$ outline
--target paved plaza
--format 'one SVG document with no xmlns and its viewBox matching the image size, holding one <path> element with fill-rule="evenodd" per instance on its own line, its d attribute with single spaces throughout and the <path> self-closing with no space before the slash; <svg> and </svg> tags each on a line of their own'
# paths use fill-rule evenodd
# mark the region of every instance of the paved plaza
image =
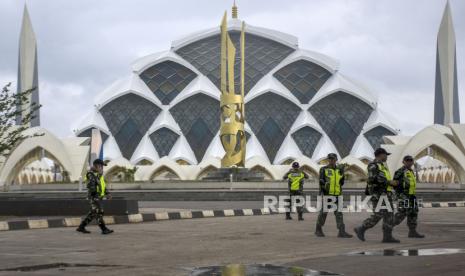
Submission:
<svg viewBox="0 0 465 276">
<path fill-rule="evenodd" d="M 249 264 L 255 263 L 296 266 L 348 275 L 437 275 L 441 274 L 454 275 L 463 275 L 465 271 L 465 254 L 430 256 L 351 256 L 346 254 L 353 252 L 383 249 L 465 248 L 465 208 L 430 208 L 421 210 L 419 230 L 427 235 L 426 239 L 407 239 L 407 229 L 405 224 L 395 228 L 394 235 L 403 241 L 399 244 L 381 244 L 381 225 L 367 232 L 367 242 L 361 242 L 355 238 L 349 239 L 337 239 L 334 217 L 330 214 L 324 229 L 326 234 L 326 238 L 318 238 L 313 235 L 316 214 L 305 214 L 305 221 L 285 221 L 283 215 L 179 220 L 137 224 L 111 225 L 115 233 L 108 236 L 102 236 L 96 227 L 89 227 L 93 234 L 85 235 L 76 233 L 73 228 L 64 228 L 0 232 L 0 275 L 80 275 L 86 272 L 94 272 L 100 275 L 188 275 L 191 269 L 195 267 L 236 263 Z M 368 214 L 346 214 L 345 219 L 348 230 L 360 223 Z M 14 273 L 11 269 L 18 269 Z"/>
</svg>

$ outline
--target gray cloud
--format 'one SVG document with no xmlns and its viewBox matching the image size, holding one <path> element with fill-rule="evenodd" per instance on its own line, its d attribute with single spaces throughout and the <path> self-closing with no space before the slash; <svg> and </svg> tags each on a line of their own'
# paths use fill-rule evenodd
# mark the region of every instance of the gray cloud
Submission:
<svg viewBox="0 0 465 276">
<path fill-rule="evenodd" d="M 295 35 L 299 38 L 300 47 L 329 55 L 341 61 L 341 71 L 365 84 L 378 95 L 380 106 L 399 121 L 400 127 L 406 134 L 412 134 L 433 121 L 433 108 L 436 36 L 446 1 L 364 0 L 353 1 L 319 0 L 310 1 L 300 0 L 287 1 L 281 0 L 238 0 L 239 16 L 249 24 L 274 29 Z M 229 9 L 232 1 L 195 0 L 150 1 L 134 0 L 129 1 L 89 0 L 74 1 L 43 0 L 27 2 L 38 42 L 40 83 L 43 125 L 61 136 L 71 135 L 71 124 L 91 108 L 93 97 L 116 79 L 129 73 L 131 62 L 141 56 L 169 49 L 171 41 L 192 32 L 218 25 L 224 10 Z M 0 45 L 0 82 L 16 81 L 18 40 L 24 1 L 2 0 L 0 4 L 0 31 L 2 38 Z M 465 19 L 463 15 L 465 1 L 451 0 L 457 43 L 459 86 L 460 102 L 465 103 L 464 86 L 465 66 L 463 62 L 465 55 Z M 460 113 L 465 120 L 465 107 Z"/>
</svg>

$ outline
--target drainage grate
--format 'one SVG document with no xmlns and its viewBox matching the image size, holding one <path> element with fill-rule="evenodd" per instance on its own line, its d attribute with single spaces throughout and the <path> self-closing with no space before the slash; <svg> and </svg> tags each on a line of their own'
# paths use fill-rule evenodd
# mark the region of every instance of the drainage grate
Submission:
<svg viewBox="0 0 465 276">
<path fill-rule="evenodd" d="M 49 264 L 45 264 L 29 266 L 16 267 L 14 268 L 0 269 L 0 271 L 15 271 L 22 272 L 35 271 L 53 269 L 58 268 L 58 269 L 70 267 L 122 267 L 119 265 L 115 265 L 93 264 L 89 264 L 69 263 L 53 263 Z"/>
<path fill-rule="evenodd" d="M 390 249 L 370 251 L 352 252 L 346 255 L 354 255 L 377 256 L 430 256 L 441 255 L 456 254 L 465 253 L 465 249 L 441 248 L 436 248 L 432 249 L 414 249 L 396 250 Z"/>
<path fill-rule="evenodd" d="M 190 275 L 193 276 L 255 276 L 259 275 L 276 276 L 307 276 L 330 275 L 341 275 L 332 272 L 312 270 L 299 267 L 291 267 L 279 266 L 268 264 L 255 264 L 251 265 L 233 264 L 223 266 L 218 266 L 200 267 L 193 270 Z"/>
</svg>

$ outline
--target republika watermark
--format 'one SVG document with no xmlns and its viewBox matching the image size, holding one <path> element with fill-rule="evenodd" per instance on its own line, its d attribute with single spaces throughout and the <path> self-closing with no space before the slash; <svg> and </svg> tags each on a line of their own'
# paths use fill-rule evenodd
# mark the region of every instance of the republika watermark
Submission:
<svg viewBox="0 0 465 276">
<path fill-rule="evenodd" d="M 289 212 L 296 208 L 304 208 L 309 212 L 319 212 L 322 210 L 325 212 L 337 211 L 342 212 L 379 212 L 385 210 L 388 212 L 393 212 L 396 208 L 395 200 L 393 200 L 386 195 L 382 195 L 376 198 L 372 196 L 351 195 L 348 202 L 344 200 L 344 196 L 317 196 L 315 200 L 313 201 L 311 196 L 295 195 L 290 196 L 286 195 L 278 196 L 264 195 L 264 208 L 268 208 L 273 212 Z M 422 206 L 422 199 L 416 199 L 412 200 L 408 200 L 402 201 L 404 206 L 414 204 L 417 206 Z M 317 204 L 312 204 L 314 202 Z"/>
</svg>

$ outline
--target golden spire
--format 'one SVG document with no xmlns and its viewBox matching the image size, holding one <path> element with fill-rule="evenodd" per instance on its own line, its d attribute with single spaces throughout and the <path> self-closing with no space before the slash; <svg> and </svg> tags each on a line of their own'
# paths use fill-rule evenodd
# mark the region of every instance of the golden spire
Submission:
<svg viewBox="0 0 465 276">
<path fill-rule="evenodd" d="M 237 19 L 238 17 L 238 9 L 236 5 L 235 0 L 234 0 L 232 8 L 232 17 L 233 19 Z"/>
</svg>

